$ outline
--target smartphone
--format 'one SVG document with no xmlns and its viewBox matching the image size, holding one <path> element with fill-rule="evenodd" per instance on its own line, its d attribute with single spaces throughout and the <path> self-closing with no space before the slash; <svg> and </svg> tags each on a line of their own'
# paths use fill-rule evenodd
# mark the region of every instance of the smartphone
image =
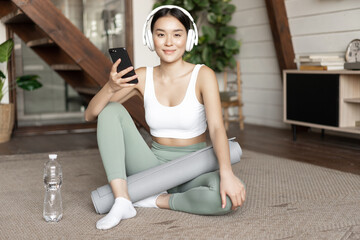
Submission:
<svg viewBox="0 0 360 240">
<path fill-rule="evenodd" d="M 119 72 L 131 66 L 133 66 L 130 59 L 128 54 L 126 48 L 113 48 L 108 50 L 114 64 L 120 57 L 121 59 L 121 61 L 117 68 L 117 72 Z M 135 75 L 135 73 L 134 69 L 132 70 L 123 76 L 125 78 Z M 127 83 L 135 84 L 139 83 L 137 78 L 135 79 L 130 81 Z"/>
</svg>

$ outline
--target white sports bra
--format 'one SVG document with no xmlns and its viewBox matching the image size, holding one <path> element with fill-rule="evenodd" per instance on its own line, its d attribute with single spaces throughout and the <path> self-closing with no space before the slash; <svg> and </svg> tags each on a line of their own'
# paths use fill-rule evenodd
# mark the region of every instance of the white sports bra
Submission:
<svg viewBox="0 0 360 240">
<path fill-rule="evenodd" d="M 202 65 L 196 65 L 193 70 L 187 89 L 185 96 L 181 103 L 175 106 L 169 107 L 170 106 L 165 106 L 158 102 L 155 93 L 153 78 L 153 67 L 147 67 L 146 72 L 146 78 L 144 94 L 144 104 L 146 121 L 150 128 L 151 136 L 167 138 L 188 139 L 199 136 L 206 131 L 207 127 L 205 109 L 203 104 L 198 101 L 195 90 L 196 82 L 199 70 Z"/>
</svg>

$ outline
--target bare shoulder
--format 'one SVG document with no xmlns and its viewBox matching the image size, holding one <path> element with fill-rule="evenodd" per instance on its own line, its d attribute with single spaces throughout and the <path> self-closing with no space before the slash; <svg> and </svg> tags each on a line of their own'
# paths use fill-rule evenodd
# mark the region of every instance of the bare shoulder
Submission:
<svg viewBox="0 0 360 240">
<path fill-rule="evenodd" d="M 217 82 L 215 73 L 212 69 L 205 65 L 203 65 L 200 69 L 198 75 L 198 81 L 201 86 L 206 85 L 210 84 L 208 83 L 213 83 Z"/>
</svg>

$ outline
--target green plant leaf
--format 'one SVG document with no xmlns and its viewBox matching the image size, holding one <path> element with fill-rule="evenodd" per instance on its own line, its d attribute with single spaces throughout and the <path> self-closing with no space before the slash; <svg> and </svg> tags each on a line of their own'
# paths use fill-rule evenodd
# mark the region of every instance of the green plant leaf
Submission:
<svg viewBox="0 0 360 240">
<path fill-rule="evenodd" d="M 229 49 L 225 49 L 224 52 L 225 56 L 229 58 L 232 57 L 233 53 L 233 51 Z"/>
<path fill-rule="evenodd" d="M 227 4 L 226 8 L 225 9 L 226 14 L 233 14 L 235 12 L 236 8 L 236 6 L 232 4 Z"/>
<path fill-rule="evenodd" d="M 209 5 L 209 1 L 207 0 L 194 0 L 195 3 L 199 6 L 205 8 L 203 7 L 208 7 Z"/>
<path fill-rule="evenodd" d="M 235 34 L 236 32 L 236 27 L 232 26 L 223 26 L 221 27 L 220 27 L 219 31 L 221 34 L 226 35 Z"/>
<path fill-rule="evenodd" d="M 236 59 L 232 56 L 229 61 L 230 66 L 231 68 L 235 68 L 236 64 Z"/>
<path fill-rule="evenodd" d="M 194 9 L 195 5 L 193 1 L 191 0 L 184 0 L 184 6 L 186 10 L 190 11 Z"/>
<path fill-rule="evenodd" d="M 209 26 L 203 26 L 202 28 L 203 34 L 207 36 L 208 40 L 208 42 L 212 42 L 216 40 L 216 31 L 213 27 Z"/>
<path fill-rule="evenodd" d="M 5 79 L 1 79 L 0 82 L 0 93 L 3 92 L 1 91 L 5 83 Z"/>
<path fill-rule="evenodd" d="M 207 14 L 207 19 L 210 23 L 215 24 L 217 23 L 217 15 L 216 14 L 211 12 L 212 13 Z"/>
<path fill-rule="evenodd" d="M 162 5 L 164 4 L 160 2 L 156 2 L 153 6 L 153 10 L 154 9 L 161 6 Z"/>
<path fill-rule="evenodd" d="M 0 78 L 6 78 L 6 77 L 2 71 L 0 69 Z"/>
<path fill-rule="evenodd" d="M 225 41 L 225 44 L 224 45 L 226 49 L 234 50 L 239 48 L 240 46 L 239 42 L 231 38 L 227 38 Z"/>
<path fill-rule="evenodd" d="M 12 39 L 8 39 L 7 41 L 3 42 L 0 46 L 0 62 L 7 62 L 9 59 L 11 55 L 12 50 L 14 45 L 14 43 Z"/>
<path fill-rule="evenodd" d="M 220 73 L 221 72 L 224 70 L 224 64 L 221 60 L 217 60 L 216 63 L 216 67 Z"/>
<path fill-rule="evenodd" d="M 221 22 L 222 24 L 226 24 L 231 21 L 232 18 L 231 15 L 221 15 L 223 16 L 221 20 Z"/>
<path fill-rule="evenodd" d="M 175 3 L 175 1 L 173 0 L 166 0 L 163 5 L 174 5 Z"/>
<path fill-rule="evenodd" d="M 38 75 L 24 75 L 26 76 L 21 76 L 16 79 L 16 82 L 19 87 L 25 90 L 31 91 L 39 88 L 42 87 L 42 84 L 36 80 L 40 78 L 39 77 Z"/>
<path fill-rule="evenodd" d="M 216 13 L 214 14 L 219 15 L 223 14 L 223 12 L 224 6 L 228 5 L 225 3 L 225 4 L 221 1 L 219 1 L 213 4 L 211 4 L 210 8 L 211 12 Z"/>
<path fill-rule="evenodd" d="M 206 37 L 204 36 L 200 36 L 198 40 L 199 46 L 205 43 L 206 41 Z"/>
<path fill-rule="evenodd" d="M 202 52 L 202 58 L 204 62 L 207 66 L 209 66 L 211 62 L 211 48 L 209 46 L 205 46 L 205 47 Z"/>
</svg>

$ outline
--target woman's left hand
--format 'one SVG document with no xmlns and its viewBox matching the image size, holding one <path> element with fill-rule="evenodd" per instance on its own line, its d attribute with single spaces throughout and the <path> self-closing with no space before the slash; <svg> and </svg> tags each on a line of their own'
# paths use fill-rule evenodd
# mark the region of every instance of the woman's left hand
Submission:
<svg viewBox="0 0 360 240">
<path fill-rule="evenodd" d="M 222 208 L 225 208 L 226 204 L 226 194 L 231 199 L 232 205 L 232 210 L 235 210 L 243 204 L 245 200 L 246 195 L 245 186 L 232 172 L 227 174 L 221 175 L 220 180 L 220 191 L 222 203 Z"/>
</svg>

